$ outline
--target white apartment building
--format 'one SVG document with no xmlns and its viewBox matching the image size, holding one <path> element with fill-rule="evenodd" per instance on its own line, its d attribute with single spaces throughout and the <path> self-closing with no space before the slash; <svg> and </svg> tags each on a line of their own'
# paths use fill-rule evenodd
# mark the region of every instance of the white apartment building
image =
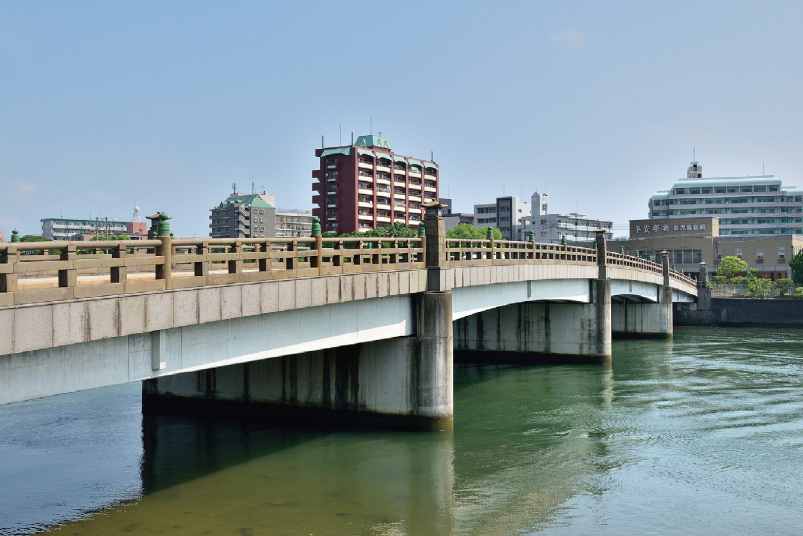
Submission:
<svg viewBox="0 0 803 536">
<path fill-rule="evenodd" d="M 74 235 L 81 234 L 89 234 L 93 233 L 102 234 L 118 234 L 127 232 L 127 225 L 133 222 L 110 220 L 106 218 L 86 219 L 46 218 L 40 220 L 42 228 L 42 237 L 57 241 L 64 241 L 71 240 Z"/>
<path fill-rule="evenodd" d="M 587 214 L 578 213 L 560 214 L 549 214 L 549 199 L 547 194 L 540 194 L 536 191 L 531 197 L 531 204 L 534 208 L 531 216 L 525 218 L 521 227 L 519 239 L 524 241 L 529 240 L 529 234 L 532 230 L 536 242 L 560 243 L 564 236 L 569 243 L 584 243 L 593 242 L 596 236 L 594 232 L 600 229 L 605 230 L 605 239 L 611 239 L 613 222 L 604 220 L 589 218 Z"/>
<path fill-rule="evenodd" d="M 531 208 L 530 203 L 523 202 L 516 196 L 497 197 L 495 203 L 474 205 L 474 223 L 475 227 L 495 227 L 499 228 L 503 238 L 510 240 L 518 240 L 520 235 L 520 230 L 523 218 L 531 215 Z"/>
<path fill-rule="evenodd" d="M 312 221 L 313 216 L 311 210 L 304 211 L 293 209 L 287 209 L 277 208 L 275 215 L 275 237 L 311 237 Z"/>
<path fill-rule="evenodd" d="M 649 200 L 649 219 L 667 219 L 700 216 L 712 216 L 719 219 L 721 236 L 742 235 L 803 234 L 803 190 L 790 186 L 784 186 L 781 180 L 772 175 L 733 177 L 702 178 L 702 165 L 693 161 L 687 170 L 687 177 L 676 181 L 670 190 L 658 192 Z"/>
</svg>

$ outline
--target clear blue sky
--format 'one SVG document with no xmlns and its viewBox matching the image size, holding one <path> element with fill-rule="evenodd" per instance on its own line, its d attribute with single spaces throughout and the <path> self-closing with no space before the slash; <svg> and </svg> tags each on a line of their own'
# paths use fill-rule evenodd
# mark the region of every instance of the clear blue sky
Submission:
<svg viewBox="0 0 803 536">
<path fill-rule="evenodd" d="M 536 189 L 549 193 L 553 211 L 580 211 L 612 220 L 622 229 L 629 218 L 645 217 L 648 197 L 684 175 L 695 145 L 705 176 L 758 175 L 763 167 L 789 184 L 803 187 L 803 31 L 803 2 L 463 2 L 89 2 L 1 1 L 0 12 L 0 230 L 39 234 L 41 218 L 105 216 L 129 220 L 135 202 L 145 214 L 168 211 L 176 235 L 208 235 L 208 210 L 229 194 L 232 182 L 249 192 L 251 180 L 276 196 L 278 207 L 310 208 L 314 152 L 325 135 L 327 145 L 337 145 L 340 123 L 344 142 L 357 135 L 381 131 L 397 152 L 427 158 L 432 150 L 441 167 L 442 195 L 451 194 L 457 211 L 467 211 L 504 193 L 528 196 Z"/>
</svg>

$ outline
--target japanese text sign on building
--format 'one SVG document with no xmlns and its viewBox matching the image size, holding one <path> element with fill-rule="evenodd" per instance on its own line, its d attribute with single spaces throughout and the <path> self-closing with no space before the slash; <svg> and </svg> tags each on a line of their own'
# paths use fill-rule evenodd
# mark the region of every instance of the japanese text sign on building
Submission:
<svg viewBox="0 0 803 536">
<path fill-rule="evenodd" d="M 655 224 L 635 225 L 635 234 L 644 235 L 666 233 L 682 231 L 702 231 L 706 230 L 706 224 L 702 223 L 698 224 Z"/>
</svg>

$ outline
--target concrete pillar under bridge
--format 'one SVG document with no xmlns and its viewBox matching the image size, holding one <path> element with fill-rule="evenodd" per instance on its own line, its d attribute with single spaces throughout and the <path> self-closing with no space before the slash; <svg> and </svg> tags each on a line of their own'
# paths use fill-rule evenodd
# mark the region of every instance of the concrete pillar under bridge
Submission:
<svg viewBox="0 0 803 536">
<path fill-rule="evenodd" d="M 633 299 L 626 297 L 615 298 L 611 305 L 612 329 L 614 338 L 668 338 L 673 336 L 673 294 L 669 279 L 669 269 L 668 252 L 664 251 L 662 255 L 662 267 L 664 283 L 657 291 L 654 302 Z M 634 283 L 630 283 L 631 288 Z"/>
<path fill-rule="evenodd" d="M 458 359 L 464 359 L 488 361 L 489 353 L 497 354 L 492 359 L 514 360 L 521 361 L 550 359 L 597 362 L 605 362 L 611 360 L 611 320 L 610 279 L 599 279 L 591 282 L 591 303 L 526 302 L 485 311 L 456 321 L 454 329 L 455 352 Z"/>
<path fill-rule="evenodd" d="M 452 427 L 453 409 L 451 293 L 427 292 L 416 296 L 416 335 L 377 341 L 150 379 L 143 382 L 143 412 L 173 412 L 210 415 L 373 425 L 407 429 L 448 429 Z"/>
</svg>

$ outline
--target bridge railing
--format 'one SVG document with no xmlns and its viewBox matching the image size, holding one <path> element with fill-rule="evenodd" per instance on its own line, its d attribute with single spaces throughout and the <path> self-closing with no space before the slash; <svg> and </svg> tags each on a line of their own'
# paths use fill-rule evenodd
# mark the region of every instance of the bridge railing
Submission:
<svg viewBox="0 0 803 536">
<path fill-rule="evenodd" d="M 596 264 L 598 258 L 595 249 L 558 244 L 539 243 L 530 241 L 508 241 L 456 239 L 446 238 L 446 262 L 449 266 L 518 264 L 522 261 L 529 260 L 533 262 L 546 261 L 563 261 L 575 263 Z"/>
<path fill-rule="evenodd" d="M 341 238 L 201 239 L 171 239 L 167 237 L 157 240 L 133 241 L 41 242 L 0 244 L 0 306 L 13 305 L 162 290 L 333 274 L 389 270 L 404 270 L 424 267 L 424 242 L 422 238 L 373 237 Z"/>
</svg>

